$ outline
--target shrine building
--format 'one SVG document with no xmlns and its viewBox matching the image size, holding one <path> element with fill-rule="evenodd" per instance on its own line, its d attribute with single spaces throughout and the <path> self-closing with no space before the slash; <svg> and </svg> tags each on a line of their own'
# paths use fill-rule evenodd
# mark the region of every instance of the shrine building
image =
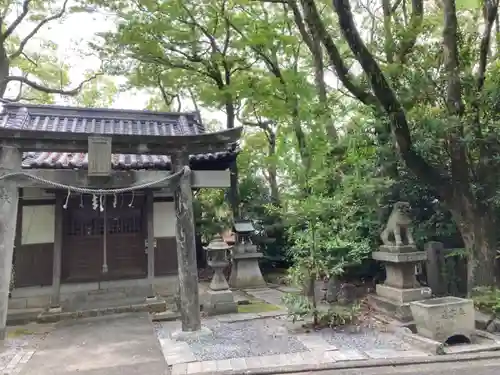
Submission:
<svg viewBox="0 0 500 375">
<path fill-rule="evenodd" d="M 123 298 L 151 297 L 155 294 L 176 293 L 179 278 L 184 278 L 188 291 L 180 292 L 184 307 L 189 311 L 189 287 L 194 288 L 196 264 L 192 202 L 192 191 L 201 188 L 228 188 L 230 183 L 229 168 L 237 156 L 236 144 L 241 132 L 240 128 L 213 133 L 207 133 L 197 112 L 176 113 L 18 104 L 5 104 L 0 119 L 0 141 L 2 145 L 0 176 L 13 174 L 0 182 L 4 192 L 0 214 L 7 215 L 14 213 L 16 217 L 0 218 L 0 234 L 4 234 L 4 246 L 9 246 L 9 231 L 15 222 L 12 288 L 8 309 L 44 308 L 59 306 L 63 309 L 81 308 L 103 290 L 123 293 Z M 0 282 L 4 282 L 8 271 L 0 270 Z M 2 311 L 5 306 L 0 300 L 0 321 L 5 320 Z M 17 208 L 8 200 L 11 196 L 18 200 Z M 0 255 L 4 263 L 9 259 L 8 252 Z M 18 153 L 21 166 L 15 161 Z"/>
</svg>

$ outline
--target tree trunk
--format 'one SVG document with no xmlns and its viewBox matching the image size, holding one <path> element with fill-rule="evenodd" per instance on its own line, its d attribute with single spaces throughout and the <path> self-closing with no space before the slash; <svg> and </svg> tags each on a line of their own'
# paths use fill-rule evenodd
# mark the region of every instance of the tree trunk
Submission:
<svg viewBox="0 0 500 375">
<path fill-rule="evenodd" d="M 0 42 L 0 98 L 3 98 L 7 89 L 7 83 L 6 79 L 9 75 L 10 67 L 10 62 L 5 49 L 4 45 Z"/>
<path fill-rule="evenodd" d="M 229 196 L 230 204 L 233 216 L 233 219 L 238 219 L 240 215 L 239 208 L 239 202 L 238 179 L 238 170 L 237 163 L 235 160 L 230 166 L 230 187 Z M 235 119 L 236 115 L 233 101 L 231 97 L 226 99 L 226 117 L 227 129 L 231 129 L 235 127 Z"/>
<path fill-rule="evenodd" d="M 269 140 L 268 148 L 269 146 L 268 154 L 270 161 L 268 168 L 267 167 L 268 173 L 268 180 L 270 187 L 271 194 L 271 198 L 274 204 L 279 205 L 280 203 L 280 196 L 278 184 L 277 179 L 277 170 L 275 157 L 276 155 L 276 137 L 275 133 L 271 131 L 272 132 L 268 132 L 268 142 Z"/>
<path fill-rule="evenodd" d="M 490 209 L 479 210 L 463 204 L 457 209 L 453 209 L 452 214 L 454 219 L 457 223 L 467 252 L 467 259 L 468 263 L 467 272 L 467 293 L 470 296 L 474 288 L 481 286 L 494 286 L 496 282 L 496 265 L 497 249 L 496 228 L 494 216 Z"/>
</svg>

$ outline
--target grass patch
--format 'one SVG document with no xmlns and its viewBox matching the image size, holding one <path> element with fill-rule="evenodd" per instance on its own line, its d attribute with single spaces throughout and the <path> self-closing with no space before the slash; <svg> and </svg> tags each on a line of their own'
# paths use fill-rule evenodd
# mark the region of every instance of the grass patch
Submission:
<svg viewBox="0 0 500 375">
<path fill-rule="evenodd" d="M 274 305 L 261 301 L 250 301 L 250 304 L 244 305 L 238 305 L 238 313 L 259 313 L 264 312 L 281 310 L 281 307 Z"/>
</svg>

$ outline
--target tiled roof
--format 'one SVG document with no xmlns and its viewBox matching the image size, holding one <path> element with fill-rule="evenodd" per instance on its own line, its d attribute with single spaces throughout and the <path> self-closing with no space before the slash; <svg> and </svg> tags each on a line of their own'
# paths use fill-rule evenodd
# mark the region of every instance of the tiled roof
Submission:
<svg viewBox="0 0 500 375">
<path fill-rule="evenodd" d="M 173 113 L 127 110 L 68 107 L 61 106 L 13 104 L 5 104 L 0 119 L 0 127 L 45 131 L 97 134 L 122 134 L 167 136 L 176 135 L 197 135 L 205 133 L 205 129 L 197 112 L 179 113 Z M 26 152 L 23 156 L 23 168 L 52 168 L 84 169 L 88 167 L 88 154 L 72 153 L 44 152 Z M 113 154 L 112 159 L 112 165 L 114 169 L 170 169 L 170 158 L 165 155 L 143 155 Z M 201 169 L 209 162 L 221 162 L 234 160 L 237 151 L 233 149 L 223 152 L 206 154 L 190 155 L 190 162 Z"/>
</svg>

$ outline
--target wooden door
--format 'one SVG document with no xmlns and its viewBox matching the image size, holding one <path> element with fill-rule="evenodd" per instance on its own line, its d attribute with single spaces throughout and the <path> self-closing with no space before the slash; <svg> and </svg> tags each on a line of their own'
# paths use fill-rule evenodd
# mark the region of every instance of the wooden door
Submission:
<svg viewBox="0 0 500 375">
<path fill-rule="evenodd" d="M 106 198 L 106 213 L 92 208 L 92 196 L 75 197 L 69 201 L 68 208 L 65 212 L 65 235 L 63 244 L 62 265 L 62 280 L 69 282 L 97 281 L 147 277 L 147 255 L 145 251 L 145 231 L 144 200 L 142 196 L 134 197 L 132 206 L 128 207 L 132 200 L 131 195 L 121 195 L 115 203 L 113 196 Z M 108 272 L 103 273 L 104 250 L 106 253 Z M 103 236 L 106 227 L 106 240 Z M 106 226 L 103 224 L 106 218 Z"/>
</svg>

